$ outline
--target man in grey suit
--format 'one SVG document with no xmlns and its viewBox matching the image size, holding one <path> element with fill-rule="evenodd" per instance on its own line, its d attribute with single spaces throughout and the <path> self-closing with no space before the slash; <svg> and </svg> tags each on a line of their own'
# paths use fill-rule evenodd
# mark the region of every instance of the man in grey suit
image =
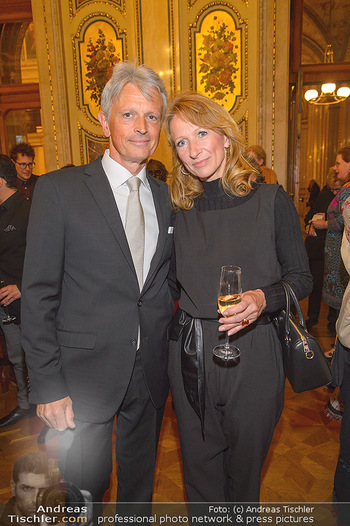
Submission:
<svg viewBox="0 0 350 526">
<path fill-rule="evenodd" d="M 57 170 L 41 177 L 37 183 L 29 222 L 22 295 L 22 331 L 30 382 L 30 400 L 37 405 L 37 414 L 49 426 L 63 432 L 59 441 L 59 465 L 65 479 L 90 492 L 94 501 L 101 501 L 109 482 L 112 465 L 112 435 L 114 418 L 117 414 L 116 443 L 118 471 L 118 502 L 151 502 L 156 453 L 163 411 L 168 392 L 167 365 L 167 331 L 174 309 L 175 285 L 170 278 L 169 269 L 173 251 L 173 215 L 169 202 L 167 184 L 148 176 L 145 165 L 156 148 L 167 103 L 165 84 L 151 68 L 125 62 L 117 65 L 103 92 L 99 117 L 105 136 L 109 138 L 109 148 L 102 157 L 85 166 Z M 143 276 L 137 275 L 135 256 L 129 246 L 125 225 L 128 213 L 129 181 L 140 178 L 139 200 L 143 209 L 144 228 L 140 227 L 140 241 L 144 235 Z"/>
</svg>

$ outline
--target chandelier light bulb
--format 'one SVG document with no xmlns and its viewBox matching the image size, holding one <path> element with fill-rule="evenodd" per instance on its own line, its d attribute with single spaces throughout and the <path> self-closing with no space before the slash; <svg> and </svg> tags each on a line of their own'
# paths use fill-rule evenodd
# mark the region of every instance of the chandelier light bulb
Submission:
<svg viewBox="0 0 350 526">
<path fill-rule="evenodd" d="M 340 87 L 337 91 L 337 95 L 338 97 L 342 97 L 347 98 L 350 94 L 350 88 L 346 86 L 342 86 L 344 87 Z"/>
<path fill-rule="evenodd" d="M 310 89 L 306 91 L 304 95 L 305 100 L 308 101 L 314 99 L 318 97 L 318 91 L 315 89 Z"/>
<path fill-rule="evenodd" d="M 337 86 L 333 83 L 325 83 L 327 84 L 322 84 L 321 89 L 322 93 L 327 94 L 331 94 L 335 91 L 336 87 Z"/>
</svg>

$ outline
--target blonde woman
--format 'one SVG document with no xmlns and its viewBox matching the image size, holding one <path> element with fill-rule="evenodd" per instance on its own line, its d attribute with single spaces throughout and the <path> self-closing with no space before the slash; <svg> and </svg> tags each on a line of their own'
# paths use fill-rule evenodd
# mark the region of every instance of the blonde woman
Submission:
<svg viewBox="0 0 350 526">
<path fill-rule="evenodd" d="M 179 95 L 170 103 L 165 121 L 165 127 L 174 155 L 173 175 L 170 181 L 171 199 L 176 210 L 175 241 L 177 278 L 182 291 L 171 334 L 169 371 L 172 395 L 177 416 L 182 451 L 186 491 L 189 502 L 258 501 L 261 470 L 269 448 L 275 426 L 283 409 L 285 380 L 280 344 L 269 315 L 284 306 L 284 295 L 280 280 L 287 279 L 300 299 L 310 292 L 312 283 L 297 213 L 291 200 L 280 185 L 255 184 L 256 173 L 244 157 L 242 139 L 237 125 L 227 111 L 207 97 L 189 91 Z M 221 265 L 239 265 L 242 269 L 242 302 L 226 310 L 224 319 L 217 314 L 217 290 Z M 214 360 L 212 349 L 223 340 L 226 330 L 241 353 L 238 365 Z"/>
</svg>

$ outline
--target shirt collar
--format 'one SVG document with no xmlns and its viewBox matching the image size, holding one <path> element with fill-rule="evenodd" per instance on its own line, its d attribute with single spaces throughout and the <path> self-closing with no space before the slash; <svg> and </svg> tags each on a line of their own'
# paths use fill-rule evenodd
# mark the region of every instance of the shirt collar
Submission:
<svg viewBox="0 0 350 526">
<path fill-rule="evenodd" d="M 19 185 L 24 186 L 30 186 L 31 184 L 31 178 L 30 178 L 27 180 L 23 180 L 18 177 L 17 176 L 17 181 Z"/>
<path fill-rule="evenodd" d="M 103 156 L 102 161 L 102 165 L 110 184 L 112 189 L 115 190 L 124 184 L 132 175 L 128 170 L 110 157 L 110 153 L 109 149 L 106 149 Z M 150 189 L 150 185 L 146 175 L 146 169 L 144 166 L 137 176 L 149 191 Z"/>
</svg>

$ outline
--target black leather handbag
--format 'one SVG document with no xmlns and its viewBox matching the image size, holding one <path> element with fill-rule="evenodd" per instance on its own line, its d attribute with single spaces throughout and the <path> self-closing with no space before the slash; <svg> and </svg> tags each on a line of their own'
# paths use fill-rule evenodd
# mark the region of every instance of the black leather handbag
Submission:
<svg viewBox="0 0 350 526">
<path fill-rule="evenodd" d="M 298 393 L 314 389 L 326 385 L 332 381 L 332 374 L 327 360 L 317 340 L 307 332 L 303 315 L 298 301 L 292 288 L 288 282 L 281 280 L 286 296 L 286 309 L 280 311 L 278 315 L 274 316 L 272 320 L 276 328 L 278 336 L 282 345 L 284 369 L 286 375 L 294 391 Z M 299 320 L 298 324 L 290 310 L 292 300 L 296 308 Z"/>
</svg>

